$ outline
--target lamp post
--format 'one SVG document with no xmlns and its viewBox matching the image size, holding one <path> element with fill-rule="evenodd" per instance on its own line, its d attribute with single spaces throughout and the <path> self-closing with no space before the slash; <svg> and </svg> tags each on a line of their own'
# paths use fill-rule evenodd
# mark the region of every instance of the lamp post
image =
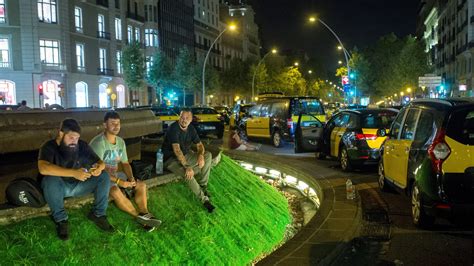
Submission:
<svg viewBox="0 0 474 266">
<path fill-rule="evenodd" d="M 308 19 L 310 23 L 314 23 L 317 21 L 318 21 L 322 24 L 331 32 L 338 42 L 340 47 L 341 48 L 338 47 L 339 50 L 343 50 L 346 63 L 346 64 L 348 75 L 350 75 L 350 68 L 349 63 L 350 55 L 348 51 L 347 51 L 342 43 L 342 42 L 336 33 L 323 21 L 321 19 L 314 16 L 312 16 Z M 355 91 L 355 96 L 356 102 L 357 104 L 357 95 Z"/>
<path fill-rule="evenodd" d="M 272 54 L 276 54 L 277 52 L 277 50 L 276 49 L 272 49 L 272 50 L 266 53 L 258 63 L 254 71 L 253 77 L 252 80 L 252 102 L 254 99 L 254 91 L 255 79 L 257 71 L 260 65 L 268 55 Z"/>
<path fill-rule="evenodd" d="M 224 28 L 216 38 L 210 46 L 208 50 L 203 63 L 202 78 L 202 105 L 205 105 L 205 74 L 206 64 L 210 53 L 212 49 L 212 48 L 219 38 L 229 29 L 232 31 L 236 29 L 236 26 L 234 25 L 229 25 L 229 27 Z"/>
</svg>

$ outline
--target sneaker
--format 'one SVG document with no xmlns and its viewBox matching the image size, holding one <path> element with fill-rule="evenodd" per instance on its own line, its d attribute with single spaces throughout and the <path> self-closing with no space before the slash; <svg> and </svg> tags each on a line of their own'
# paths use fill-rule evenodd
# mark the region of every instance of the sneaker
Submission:
<svg viewBox="0 0 474 266">
<path fill-rule="evenodd" d="M 209 200 L 205 200 L 203 204 L 205 208 L 206 208 L 209 213 L 212 213 L 214 211 L 215 207 L 216 206 L 213 206 Z"/>
<path fill-rule="evenodd" d="M 66 220 L 61 221 L 56 223 L 56 228 L 58 237 L 62 240 L 68 240 L 69 238 L 68 221 Z"/>
<path fill-rule="evenodd" d="M 162 222 L 154 217 L 151 213 L 147 213 L 143 214 L 141 213 L 136 217 L 136 221 L 141 224 L 144 225 L 152 227 L 156 227 L 160 226 Z"/>
<path fill-rule="evenodd" d="M 143 225 L 143 229 L 148 232 L 151 232 L 155 230 L 156 228 L 156 227 L 145 225 Z"/>
<path fill-rule="evenodd" d="M 96 215 L 92 213 L 94 212 L 90 212 L 87 217 L 88 217 L 88 219 L 92 221 L 102 230 L 108 232 L 113 232 L 115 231 L 114 227 L 110 224 L 105 215 L 100 217 L 94 216 Z"/>
</svg>

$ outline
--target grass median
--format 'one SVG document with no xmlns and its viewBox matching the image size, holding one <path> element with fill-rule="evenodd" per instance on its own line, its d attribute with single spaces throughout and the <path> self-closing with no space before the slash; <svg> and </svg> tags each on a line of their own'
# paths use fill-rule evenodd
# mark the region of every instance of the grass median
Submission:
<svg viewBox="0 0 474 266">
<path fill-rule="evenodd" d="M 54 223 L 47 217 L 34 218 L 15 224 L 0 227 L 0 257 L 3 265 L 24 264 L 90 264 L 94 265 L 133 264 L 227 264 L 240 265 L 249 264 L 257 257 L 270 251 L 283 240 L 286 227 L 291 221 L 286 198 L 274 189 L 252 174 L 244 170 L 229 158 L 224 156 L 220 164 L 212 169 L 209 184 L 212 202 L 218 208 L 210 215 L 183 182 L 172 183 L 157 187 L 149 190 L 149 210 L 164 222 L 160 228 L 152 232 L 146 232 L 131 217 L 117 209 L 113 203 L 108 206 L 108 219 L 118 230 L 114 233 L 104 233 L 85 217 L 89 210 L 89 206 L 76 210 L 69 210 L 70 240 L 62 241 L 57 238 Z"/>
</svg>

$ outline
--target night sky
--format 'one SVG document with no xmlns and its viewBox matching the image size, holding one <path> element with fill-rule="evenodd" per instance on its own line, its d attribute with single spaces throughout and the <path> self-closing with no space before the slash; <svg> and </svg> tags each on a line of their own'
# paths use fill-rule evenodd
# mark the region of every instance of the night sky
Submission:
<svg viewBox="0 0 474 266">
<path fill-rule="evenodd" d="M 318 23 L 311 25 L 307 23 L 307 19 L 310 14 L 315 14 L 337 33 L 347 50 L 352 50 L 355 46 L 361 48 L 374 44 L 382 36 L 393 32 L 399 37 L 415 33 L 417 14 L 420 0 L 319 0 L 249 0 L 256 13 L 256 21 L 260 28 L 261 39 L 264 50 L 276 46 L 280 50 L 290 49 L 297 50 L 305 50 L 312 58 L 323 62 L 328 71 L 334 71 L 338 60 L 344 61 L 343 55 L 337 51 L 337 41 L 333 36 L 322 24 Z"/>
</svg>

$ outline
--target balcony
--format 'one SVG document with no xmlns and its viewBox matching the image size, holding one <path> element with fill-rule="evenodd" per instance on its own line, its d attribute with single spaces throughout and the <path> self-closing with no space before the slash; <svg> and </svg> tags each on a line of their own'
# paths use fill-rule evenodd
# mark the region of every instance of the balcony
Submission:
<svg viewBox="0 0 474 266">
<path fill-rule="evenodd" d="M 96 4 L 104 7 L 108 8 L 109 6 L 108 0 L 96 0 Z"/>
<path fill-rule="evenodd" d="M 127 11 L 126 16 L 127 18 L 135 20 L 139 22 L 140 22 L 144 23 L 145 21 L 144 17 L 133 13 Z"/>
<path fill-rule="evenodd" d="M 111 34 L 108 32 L 101 31 L 97 31 L 97 38 L 99 38 L 109 40 L 111 39 Z"/>
<path fill-rule="evenodd" d="M 11 62 L 0 62 L 0 68 L 12 68 L 12 66 Z"/>
<path fill-rule="evenodd" d="M 110 76 L 114 76 L 114 71 L 113 69 L 99 68 L 97 70 L 97 74 L 99 75 Z"/>
<path fill-rule="evenodd" d="M 43 70 L 54 71 L 66 71 L 67 69 L 66 65 L 58 63 L 45 62 L 44 59 L 41 64 Z"/>
</svg>

